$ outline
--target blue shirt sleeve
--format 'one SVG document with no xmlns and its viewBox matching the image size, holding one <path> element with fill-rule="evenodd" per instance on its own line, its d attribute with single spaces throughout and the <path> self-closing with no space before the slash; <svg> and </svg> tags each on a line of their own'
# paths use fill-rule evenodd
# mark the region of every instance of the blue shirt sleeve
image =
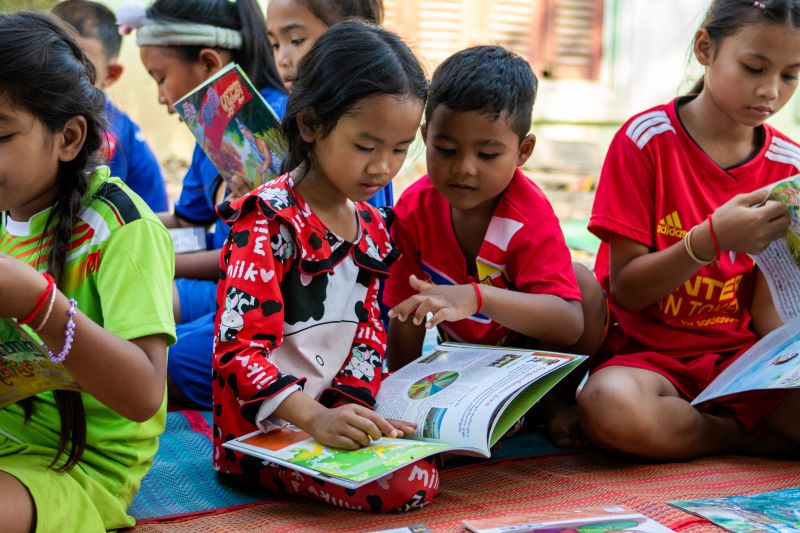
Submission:
<svg viewBox="0 0 800 533">
<path fill-rule="evenodd" d="M 166 189 L 161 170 L 156 158 L 146 141 L 139 127 L 126 114 L 115 107 L 108 99 L 106 105 L 106 113 L 110 128 L 109 135 L 114 138 L 108 139 L 111 156 L 110 166 L 112 175 L 120 178 L 135 192 L 141 197 L 154 212 L 163 212 L 168 210 L 168 201 Z"/>
<path fill-rule="evenodd" d="M 367 202 L 371 205 L 375 207 L 389 207 L 393 206 L 393 191 L 392 184 L 390 181 L 384 188 L 379 191 L 371 198 Z"/>
<path fill-rule="evenodd" d="M 288 95 L 283 92 L 270 88 L 265 88 L 260 91 L 261 94 L 276 114 L 279 120 L 282 120 L 285 114 L 286 106 L 288 99 Z"/>
<path fill-rule="evenodd" d="M 221 179 L 216 168 L 201 149 L 199 145 L 195 145 L 192 160 L 189 168 L 183 179 L 183 184 L 180 196 L 174 207 L 175 214 L 186 221 L 199 225 L 209 225 L 214 223 L 217 219 L 214 200 L 215 192 L 220 184 Z"/>
</svg>

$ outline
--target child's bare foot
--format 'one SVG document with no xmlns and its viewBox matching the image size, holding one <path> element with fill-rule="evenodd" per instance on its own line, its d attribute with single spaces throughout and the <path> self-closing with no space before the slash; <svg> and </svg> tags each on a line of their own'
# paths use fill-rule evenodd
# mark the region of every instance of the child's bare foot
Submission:
<svg viewBox="0 0 800 533">
<path fill-rule="evenodd" d="M 573 404 L 569 405 L 553 403 L 545 406 L 545 426 L 548 438 L 559 448 L 581 448 L 588 446 L 588 440 L 583 432 L 579 418 L 577 405 Z"/>
</svg>

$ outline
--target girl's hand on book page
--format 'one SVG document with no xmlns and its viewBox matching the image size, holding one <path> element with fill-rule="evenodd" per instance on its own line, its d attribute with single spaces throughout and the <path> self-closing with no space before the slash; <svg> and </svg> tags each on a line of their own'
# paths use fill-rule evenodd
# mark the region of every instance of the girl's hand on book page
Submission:
<svg viewBox="0 0 800 533">
<path fill-rule="evenodd" d="M 761 253 L 771 242 L 784 236 L 791 223 L 789 211 L 781 202 L 767 200 L 768 190 L 761 189 L 751 193 L 737 195 L 717 209 L 713 215 L 713 224 L 715 233 L 722 251 L 730 250 L 753 254 Z"/>
<path fill-rule="evenodd" d="M 21 319 L 29 315 L 34 308 L 36 298 L 47 289 L 48 283 L 44 277 L 32 267 L 23 262 L 4 254 L 0 254 L 0 301 L 4 303 L 0 307 L 0 317 L 4 317 Z"/>
<path fill-rule="evenodd" d="M 392 425 L 400 434 L 395 437 L 402 437 L 406 435 L 411 435 L 415 433 L 417 426 L 415 423 L 409 422 L 393 419 L 386 419 L 388 423 Z"/>
<path fill-rule="evenodd" d="M 418 279 L 415 275 L 410 275 L 409 282 L 411 287 L 418 291 L 418 294 L 407 299 L 396 306 L 389 311 L 389 317 L 404 321 L 408 318 L 413 316 L 413 322 L 416 326 L 425 322 L 425 327 L 430 329 L 445 321 L 455 321 L 463 319 L 475 313 L 478 308 L 477 296 L 474 288 L 470 285 L 438 285 Z M 426 321 L 427 313 L 432 313 L 432 318 Z"/>
<path fill-rule="evenodd" d="M 325 410 L 312 417 L 306 431 L 322 444 L 333 447 L 347 449 L 357 449 L 363 446 L 368 446 L 372 440 L 379 440 L 383 434 L 392 437 L 399 437 L 399 432 L 388 421 L 373 411 L 363 406 L 356 404 L 348 404 Z"/>
</svg>

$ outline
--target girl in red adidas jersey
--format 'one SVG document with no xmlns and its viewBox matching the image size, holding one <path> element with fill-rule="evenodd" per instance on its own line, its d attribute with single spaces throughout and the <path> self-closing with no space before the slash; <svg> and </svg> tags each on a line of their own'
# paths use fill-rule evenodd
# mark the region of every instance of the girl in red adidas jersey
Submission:
<svg viewBox="0 0 800 533">
<path fill-rule="evenodd" d="M 688 403 L 758 338 L 781 324 L 764 281 L 747 254 L 759 252 L 786 232 L 791 219 L 782 204 L 766 200 L 764 186 L 799 172 L 800 147 L 763 122 L 783 107 L 795 91 L 800 73 L 800 0 L 714 0 L 694 41 L 694 53 L 706 72 L 694 93 L 640 114 L 628 121 L 614 138 L 603 168 L 589 228 L 603 240 L 595 272 L 610 296 L 615 326 L 605 344 L 606 359 L 594 371 L 578 399 L 587 436 L 602 447 L 658 459 L 679 460 L 720 452 L 770 453 L 795 451 L 800 438 L 800 392 L 771 391 L 747 393 L 720 401 L 700 412 Z"/>
<path fill-rule="evenodd" d="M 387 219 L 365 201 L 389 182 L 401 167 L 419 124 L 428 87 L 418 61 L 397 36 L 381 28 L 356 21 L 345 21 L 330 28 L 314 45 L 302 62 L 282 126 L 289 142 L 288 173 L 218 210 L 232 230 L 222 250 L 213 372 L 214 423 L 214 466 L 222 473 L 244 476 L 275 492 L 294 494 L 351 509 L 383 512 L 412 509 L 427 504 L 438 491 L 438 473 L 430 461 L 419 461 L 354 491 L 225 450 L 223 442 L 259 429 L 267 431 L 290 423 L 309 433 L 324 445 L 354 450 L 384 435 L 395 437 L 414 430 L 413 424 L 385 419 L 371 410 L 382 379 L 386 337 L 377 301 L 379 282 L 398 255 L 387 234 Z"/>
</svg>

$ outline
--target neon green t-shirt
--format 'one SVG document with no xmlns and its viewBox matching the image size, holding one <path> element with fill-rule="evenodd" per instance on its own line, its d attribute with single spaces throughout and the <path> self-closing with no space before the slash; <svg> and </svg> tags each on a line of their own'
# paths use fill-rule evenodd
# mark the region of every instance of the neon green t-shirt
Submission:
<svg viewBox="0 0 800 533">
<path fill-rule="evenodd" d="M 60 289 L 69 297 L 76 299 L 80 310 L 108 331 L 126 340 L 157 334 L 164 334 L 172 344 L 175 340 L 175 327 L 172 312 L 172 283 L 174 272 L 174 253 L 169 233 L 142 200 L 117 178 L 110 178 L 108 167 L 100 167 L 92 175 L 72 237 Z M 158 447 L 158 436 L 163 432 L 166 419 L 166 397 L 159 412 L 147 422 L 137 423 L 114 412 L 89 394 L 83 393 L 87 422 L 87 447 L 79 467 L 93 470 L 107 489 L 127 507 L 133 499 Z M 17 403 L 0 410 L 0 429 L 6 438 L 19 443 L 56 449 L 59 436 L 59 417 L 52 393 L 47 392 L 34 396 L 34 414 L 26 424 L 22 408 Z M 45 210 L 23 223 L 14 221 L 4 214 L 0 220 L 0 252 L 20 259 L 44 271 L 52 237 L 41 238 L 50 210 Z"/>
</svg>

